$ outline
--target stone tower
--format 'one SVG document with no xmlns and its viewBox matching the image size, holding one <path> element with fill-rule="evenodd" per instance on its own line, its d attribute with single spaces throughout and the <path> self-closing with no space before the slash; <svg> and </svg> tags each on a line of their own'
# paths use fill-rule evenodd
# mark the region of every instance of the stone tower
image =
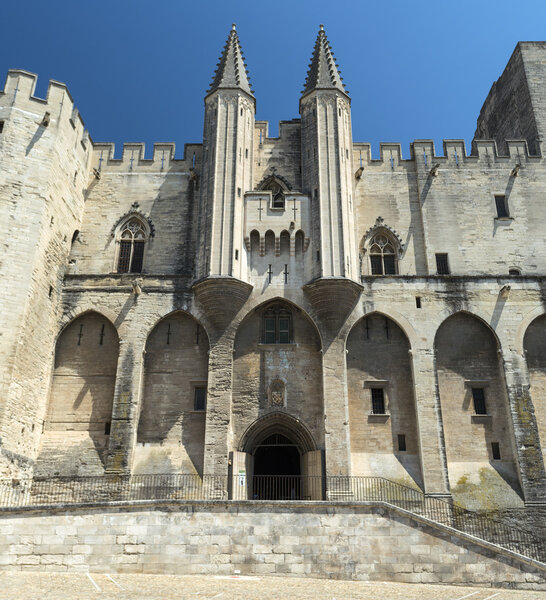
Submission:
<svg viewBox="0 0 546 600">
<path fill-rule="evenodd" d="M 243 220 L 243 203 L 244 193 L 252 188 L 252 167 L 255 100 L 250 84 L 238 36 L 233 25 L 219 63 L 211 86 L 205 99 L 204 150 L 202 173 L 202 206 L 201 221 L 202 241 L 199 273 L 201 277 L 235 277 L 240 279 L 246 271 L 242 269 Z"/>
<path fill-rule="evenodd" d="M 302 157 L 303 187 L 313 198 L 316 245 L 318 249 L 316 277 L 346 277 L 356 281 L 358 277 L 355 237 L 354 233 L 352 155 L 352 137 L 350 100 L 339 73 L 329 42 L 321 24 L 319 30 L 300 103 L 300 112 L 302 120 Z"/>
<path fill-rule="evenodd" d="M 2 342 L 0 353 L 0 477 L 25 473 L 31 469 L 41 434 L 50 380 L 51 362 L 57 332 L 57 315 L 67 261 L 71 246 L 80 228 L 88 179 L 91 144 L 80 117 L 64 84 L 51 81 L 45 100 L 34 97 L 37 75 L 21 70 L 11 70 L 8 75 L 4 90 L 0 95 L 1 138 L 0 143 L 0 216 L 5 228 L 0 265 L 3 293 L 0 327 Z"/>
</svg>

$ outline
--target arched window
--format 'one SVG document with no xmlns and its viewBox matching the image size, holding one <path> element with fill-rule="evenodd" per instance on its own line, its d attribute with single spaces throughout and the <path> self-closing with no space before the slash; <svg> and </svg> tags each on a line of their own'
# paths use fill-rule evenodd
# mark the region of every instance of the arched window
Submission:
<svg viewBox="0 0 546 600">
<path fill-rule="evenodd" d="M 394 244 L 384 232 L 378 232 L 372 239 L 369 246 L 370 264 L 372 275 L 389 275 L 397 273 L 397 264 Z"/>
<path fill-rule="evenodd" d="M 262 342 L 268 344 L 286 344 L 291 343 L 293 338 L 292 321 L 292 316 L 290 311 L 283 306 L 275 305 L 268 308 L 263 315 L 263 325 Z"/>
<path fill-rule="evenodd" d="M 137 273 L 142 272 L 145 245 L 147 240 L 147 228 L 139 218 L 133 217 L 125 222 L 119 230 L 118 240 L 119 244 L 117 266 L 117 273 Z"/>
<path fill-rule="evenodd" d="M 269 176 L 259 187 L 259 189 L 271 191 L 271 208 L 276 209 L 285 209 L 285 194 L 288 189 L 285 183 L 275 176 Z"/>
</svg>

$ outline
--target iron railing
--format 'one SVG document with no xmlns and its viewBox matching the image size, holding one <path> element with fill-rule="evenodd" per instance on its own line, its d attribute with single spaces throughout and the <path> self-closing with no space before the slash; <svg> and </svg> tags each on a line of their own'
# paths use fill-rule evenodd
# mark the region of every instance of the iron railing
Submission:
<svg viewBox="0 0 546 600">
<path fill-rule="evenodd" d="M 37 478 L 30 480 L 0 480 L 0 508 L 11 508 L 79 504 L 95 504 L 109 502 L 128 502 L 148 500 L 265 500 L 273 501 L 324 500 L 331 502 L 354 502 L 387 503 L 429 520 L 449 527 L 540 561 L 546 563 L 546 542 L 539 534 L 521 527 L 514 527 L 500 518 L 494 518 L 489 514 L 468 510 L 444 499 L 427 496 L 420 490 L 379 477 L 311 476 L 299 476 L 235 475 L 231 477 L 211 475 L 200 476 L 196 475 L 168 474 L 154 475 Z"/>
</svg>

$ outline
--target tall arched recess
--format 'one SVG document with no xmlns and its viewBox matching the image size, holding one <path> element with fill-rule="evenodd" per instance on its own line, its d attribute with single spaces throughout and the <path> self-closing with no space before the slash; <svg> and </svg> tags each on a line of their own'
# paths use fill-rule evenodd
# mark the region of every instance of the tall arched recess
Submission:
<svg viewBox="0 0 546 600">
<path fill-rule="evenodd" d="M 107 318 L 95 312 L 87 312 L 70 323 L 61 333 L 56 344 L 54 366 L 48 409 L 36 471 L 36 475 L 103 475 L 105 456 L 109 438 L 119 347 L 117 331 Z"/>
<path fill-rule="evenodd" d="M 239 441 L 257 420 L 273 413 L 290 417 L 308 431 L 316 443 L 314 465 L 308 464 L 309 456 L 304 459 L 300 474 L 322 476 L 321 461 L 316 458 L 324 447 L 324 423 L 321 340 L 315 325 L 305 312 L 289 302 L 278 299 L 260 305 L 243 320 L 237 331 L 234 347 L 232 401 L 232 429 L 235 446 L 230 449 L 234 452 L 232 469 L 235 474 L 244 469 L 247 475 L 252 474 L 252 465 L 245 457 L 237 456 Z M 290 443 L 297 443 L 294 434 L 287 430 L 275 429 L 271 434 L 281 434 L 290 439 Z M 285 467 L 282 463 L 272 466 L 271 474 L 282 475 Z M 246 449 L 241 455 L 253 451 Z"/>
<path fill-rule="evenodd" d="M 501 359 L 497 340 L 491 329 L 480 319 L 470 314 L 462 312 L 451 316 L 442 323 L 437 332 L 435 342 L 437 377 L 442 416 L 450 486 L 455 501 L 472 509 L 482 509 L 506 506 L 520 506 L 522 502 L 515 464 L 513 435 L 509 422 L 508 402 Z"/>
<path fill-rule="evenodd" d="M 399 326 L 386 316 L 379 314 L 371 314 L 360 320 L 352 329 L 348 336 L 346 350 L 352 469 L 353 476 L 381 476 L 415 486 L 422 487 L 418 436 L 410 354 L 410 344 L 406 335 Z"/>
<path fill-rule="evenodd" d="M 204 329 L 193 317 L 181 311 L 170 314 L 159 322 L 149 335 L 146 344 L 144 362 L 144 375 L 141 396 L 141 404 L 133 469 L 133 473 L 165 473 L 202 474 L 203 470 L 209 341 Z"/>
<path fill-rule="evenodd" d="M 530 395 L 533 402 L 539 434 L 539 438 L 543 454 L 546 460 L 546 313 L 535 319 L 529 326 L 524 337 L 524 349 L 529 373 L 530 383 Z"/>
</svg>

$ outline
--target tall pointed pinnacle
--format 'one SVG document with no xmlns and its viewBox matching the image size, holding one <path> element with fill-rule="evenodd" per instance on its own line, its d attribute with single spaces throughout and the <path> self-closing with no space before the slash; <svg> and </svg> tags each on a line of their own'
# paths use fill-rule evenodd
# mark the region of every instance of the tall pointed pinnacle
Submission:
<svg viewBox="0 0 546 600">
<path fill-rule="evenodd" d="M 219 89 L 240 89 L 253 97 L 253 92 L 249 82 L 249 78 L 240 43 L 236 30 L 236 25 L 233 24 L 222 54 L 220 57 L 212 83 L 207 93 L 207 95 Z"/>
<path fill-rule="evenodd" d="M 321 24 L 317 37 L 307 75 L 302 97 L 316 89 L 336 89 L 346 95 L 348 94 L 345 88 L 336 63 L 331 46 L 326 36 L 323 25 Z"/>
</svg>

